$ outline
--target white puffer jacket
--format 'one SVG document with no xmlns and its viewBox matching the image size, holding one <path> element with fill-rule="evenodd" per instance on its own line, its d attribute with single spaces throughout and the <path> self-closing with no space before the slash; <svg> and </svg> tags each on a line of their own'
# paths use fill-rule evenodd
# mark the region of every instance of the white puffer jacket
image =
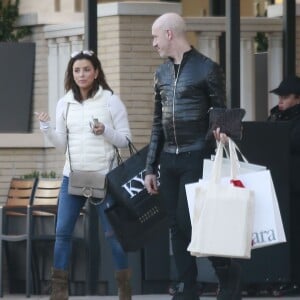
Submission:
<svg viewBox="0 0 300 300">
<path fill-rule="evenodd" d="M 56 129 L 52 130 L 49 123 L 41 122 L 41 129 L 50 140 L 56 147 L 64 150 L 66 154 L 66 161 L 64 166 L 63 175 L 69 176 L 70 171 L 69 152 L 70 154 L 72 170 L 98 171 L 106 175 L 108 171 L 115 152 L 113 145 L 119 148 L 128 146 L 127 138 L 131 139 L 126 108 L 118 96 L 114 95 L 109 91 L 100 87 L 95 96 L 80 103 L 74 99 L 72 91 L 69 91 L 64 97 L 59 100 L 56 110 Z M 103 135 L 94 135 L 91 130 L 90 123 L 95 117 L 106 126 Z M 67 129 L 68 127 L 69 154 L 67 150 Z"/>
</svg>

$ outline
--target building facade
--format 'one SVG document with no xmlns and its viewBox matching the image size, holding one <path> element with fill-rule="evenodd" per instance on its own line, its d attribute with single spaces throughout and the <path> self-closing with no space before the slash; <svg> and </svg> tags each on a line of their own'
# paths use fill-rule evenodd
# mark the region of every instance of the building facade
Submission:
<svg viewBox="0 0 300 300">
<path fill-rule="evenodd" d="M 97 13 L 98 17 L 98 53 L 108 80 L 115 92 L 119 94 L 127 107 L 135 145 L 140 148 L 148 142 L 152 122 L 153 94 L 153 72 L 162 61 L 153 50 L 151 44 L 151 25 L 155 18 L 165 12 L 174 11 L 186 17 L 191 43 L 205 54 L 218 62 L 220 57 L 219 39 L 225 27 L 225 17 L 211 17 L 209 1 L 140 1 L 98 1 Z M 56 102 L 64 94 L 63 85 L 65 68 L 72 51 L 85 48 L 84 31 L 84 0 L 79 0 L 21 0 L 19 10 L 21 15 L 18 26 L 29 25 L 33 33 L 23 41 L 35 42 L 36 49 L 32 111 L 49 111 L 54 123 Z M 257 32 L 265 32 L 269 38 L 268 63 L 266 86 L 273 88 L 282 79 L 282 20 L 281 16 L 256 18 L 258 5 L 265 5 L 265 1 L 246 0 L 241 2 L 241 106 L 247 110 L 247 120 L 256 120 L 255 79 L 255 37 Z M 44 172 L 54 171 L 59 177 L 63 166 L 64 155 L 56 151 L 40 132 L 38 123 L 32 114 L 32 131 L 26 134 L 16 133 L 0 133 L 0 202 L 5 202 L 10 179 L 15 176 L 21 176 L 35 171 Z M 270 108 L 277 100 L 268 96 L 266 107 Z M 297 39 L 299 34 L 299 25 L 297 21 Z M 300 56 L 297 51 L 297 62 Z"/>
</svg>

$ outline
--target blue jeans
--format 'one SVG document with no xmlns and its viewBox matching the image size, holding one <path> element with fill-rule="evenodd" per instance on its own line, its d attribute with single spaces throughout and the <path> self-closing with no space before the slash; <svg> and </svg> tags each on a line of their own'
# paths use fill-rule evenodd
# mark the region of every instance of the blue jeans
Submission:
<svg viewBox="0 0 300 300">
<path fill-rule="evenodd" d="M 54 268 L 58 269 L 67 270 L 69 266 L 72 242 L 72 236 L 76 222 L 79 216 L 81 208 L 83 207 L 86 201 L 85 197 L 68 194 L 68 186 L 69 178 L 64 175 L 59 198 L 58 211 L 56 230 L 56 237 L 54 249 Z M 97 209 L 105 236 L 109 243 L 111 248 L 115 269 L 119 270 L 128 268 L 128 258 L 127 253 L 124 252 L 120 244 L 116 238 L 109 222 L 104 212 L 106 207 L 110 206 L 113 201 L 112 197 L 107 197 L 103 203 L 97 205 Z"/>
</svg>

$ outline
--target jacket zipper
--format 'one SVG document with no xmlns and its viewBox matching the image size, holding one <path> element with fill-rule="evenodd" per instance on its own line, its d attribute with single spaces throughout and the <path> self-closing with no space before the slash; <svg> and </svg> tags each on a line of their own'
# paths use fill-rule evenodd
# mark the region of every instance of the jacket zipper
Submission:
<svg viewBox="0 0 300 300">
<path fill-rule="evenodd" d="M 180 153 L 179 152 L 179 148 L 177 140 L 176 130 L 175 119 L 175 94 L 177 83 L 178 78 L 180 70 L 181 65 L 181 63 L 178 67 L 177 73 L 174 84 L 173 95 L 173 123 L 174 133 L 174 137 L 176 145 L 176 154 Z M 174 70 L 174 78 L 175 76 L 175 68 Z"/>
</svg>

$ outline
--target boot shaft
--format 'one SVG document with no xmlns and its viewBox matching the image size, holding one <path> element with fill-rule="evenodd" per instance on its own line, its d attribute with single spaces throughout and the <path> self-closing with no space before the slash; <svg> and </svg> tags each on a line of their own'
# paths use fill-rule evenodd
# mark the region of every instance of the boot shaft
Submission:
<svg viewBox="0 0 300 300">
<path fill-rule="evenodd" d="M 51 284 L 51 293 L 50 300 L 68 300 L 69 296 L 68 287 L 68 272 L 64 270 L 54 269 L 52 269 Z"/>
<path fill-rule="evenodd" d="M 130 280 L 131 278 L 131 270 L 129 269 L 126 269 L 122 270 L 116 271 L 115 276 L 115 278 L 117 282 L 118 288 L 118 292 L 119 300 L 131 300 L 132 298 L 132 292 Z"/>
</svg>

